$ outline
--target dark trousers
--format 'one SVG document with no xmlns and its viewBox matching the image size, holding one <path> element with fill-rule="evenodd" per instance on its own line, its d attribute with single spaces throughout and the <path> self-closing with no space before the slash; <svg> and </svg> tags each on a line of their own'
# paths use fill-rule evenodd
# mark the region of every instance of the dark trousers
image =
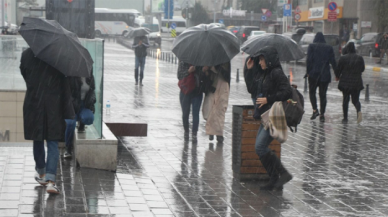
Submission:
<svg viewBox="0 0 388 217">
<path fill-rule="evenodd" d="M 193 113 L 192 111 L 193 121 L 192 134 L 197 134 L 199 122 L 199 114 L 202 101 L 203 97 L 203 94 L 192 93 L 186 95 L 181 92 L 180 93 L 180 102 L 182 110 L 182 118 L 185 132 L 189 132 L 189 123 L 190 107 L 192 107 Z"/>
<path fill-rule="evenodd" d="M 139 66 L 140 68 L 140 83 L 143 79 L 144 73 L 144 69 L 146 58 L 147 57 L 137 57 L 136 55 L 135 62 L 135 81 L 138 82 L 139 72 Z"/>
<path fill-rule="evenodd" d="M 329 83 L 325 82 L 320 82 L 314 79 L 309 78 L 309 95 L 311 104 L 313 108 L 313 110 L 317 110 L 317 106 L 316 91 L 319 86 L 320 109 L 320 114 L 323 115 L 324 115 L 326 107 L 327 102 L 326 95 Z"/>
<path fill-rule="evenodd" d="M 348 117 L 348 112 L 350 97 L 352 98 L 352 102 L 355 107 L 357 112 L 361 111 L 361 104 L 359 101 L 360 94 L 360 90 L 356 90 L 348 92 L 343 92 L 343 109 L 344 119 L 347 119 Z"/>
</svg>

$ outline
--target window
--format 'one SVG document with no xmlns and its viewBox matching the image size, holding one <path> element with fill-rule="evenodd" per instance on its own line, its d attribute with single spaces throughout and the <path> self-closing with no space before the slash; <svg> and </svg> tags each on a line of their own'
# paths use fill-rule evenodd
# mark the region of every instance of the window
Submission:
<svg viewBox="0 0 388 217">
<path fill-rule="evenodd" d="M 186 27 L 186 26 L 185 22 L 176 22 L 177 27 Z"/>
</svg>

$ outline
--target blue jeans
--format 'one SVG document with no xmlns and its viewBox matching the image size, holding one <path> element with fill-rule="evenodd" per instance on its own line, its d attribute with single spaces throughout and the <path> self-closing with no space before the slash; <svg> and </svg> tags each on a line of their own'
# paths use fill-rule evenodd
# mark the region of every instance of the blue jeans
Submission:
<svg viewBox="0 0 388 217">
<path fill-rule="evenodd" d="M 58 141 L 54 141 L 46 140 L 48 152 L 47 150 L 47 164 L 45 161 L 45 156 L 44 141 L 34 141 L 33 144 L 33 149 L 34 159 L 36 164 L 35 169 L 39 175 L 47 174 L 45 176 L 46 180 L 52 181 L 55 182 L 56 180 L 57 166 L 59 158 Z"/>
<path fill-rule="evenodd" d="M 255 150 L 258 156 L 261 158 L 266 154 L 271 151 L 268 147 L 273 140 L 274 139 L 270 136 L 270 132 L 268 128 L 268 130 L 263 129 L 265 128 L 261 124 L 256 137 L 255 148 Z"/>
<path fill-rule="evenodd" d="M 192 110 L 193 110 L 192 114 L 193 118 L 193 122 L 192 133 L 196 134 L 198 130 L 199 120 L 199 114 L 202 101 L 203 97 L 203 94 L 194 93 L 188 94 L 186 95 L 181 92 L 180 93 L 180 102 L 182 110 L 182 118 L 185 132 L 189 132 L 189 124 L 190 106 L 192 106 Z"/>
<path fill-rule="evenodd" d="M 75 119 L 65 119 L 66 124 L 65 137 L 65 144 L 68 151 L 70 151 L 73 144 L 73 142 L 74 132 L 76 127 L 76 123 L 79 119 L 79 113 L 75 115 Z M 82 100 L 80 110 L 81 112 L 84 107 L 84 103 Z"/>
<path fill-rule="evenodd" d="M 136 55 L 135 60 L 135 78 L 136 82 L 138 81 L 139 71 L 139 65 L 140 67 L 140 80 L 141 82 L 144 76 L 144 68 L 146 60 L 146 57 L 137 57 Z"/>
</svg>

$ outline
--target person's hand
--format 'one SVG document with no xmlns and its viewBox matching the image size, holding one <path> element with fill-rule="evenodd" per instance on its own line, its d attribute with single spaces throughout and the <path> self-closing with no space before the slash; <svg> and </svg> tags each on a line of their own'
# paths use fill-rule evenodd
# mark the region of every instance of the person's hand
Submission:
<svg viewBox="0 0 388 217">
<path fill-rule="evenodd" d="M 207 72 L 209 69 L 209 67 L 208 66 L 204 66 L 202 69 L 203 72 Z"/>
<path fill-rule="evenodd" d="M 140 40 L 138 44 L 138 45 L 142 45 L 142 40 Z"/>
<path fill-rule="evenodd" d="M 250 58 L 247 62 L 246 64 L 248 69 L 249 69 L 253 68 L 254 64 L 254 61 Z"/>
<path fill-rule="evenodd" d="M 260 105 L 259 107 L 260 109 L 263 105 L 267 104 L 267 98 L 265 97 L 260 97 L 262 98 L 257 98 L 256 103 L 256 104 Z"/>
<path fill-rule="evenodd" d="M 189 73 L 191 73 L 195 71 L 195 66 L 190 66 L 188 70 Z"/>
<path fill-rule="evenodd" d="M 338 81 L 341 79 L 337 77 L 336 76 L 335 80 Z"/>
</svg>

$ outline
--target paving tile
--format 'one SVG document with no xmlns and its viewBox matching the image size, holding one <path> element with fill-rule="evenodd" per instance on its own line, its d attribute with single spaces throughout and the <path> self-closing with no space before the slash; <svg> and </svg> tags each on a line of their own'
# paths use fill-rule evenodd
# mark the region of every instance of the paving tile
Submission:
<svg viewBox="0 0 388 217">
<path fill-rule="evenodd" d="M 18 216 L 18 209 L 0 209 L 0 216 L 3 217 L 9 217 Z"/>
</svg>

